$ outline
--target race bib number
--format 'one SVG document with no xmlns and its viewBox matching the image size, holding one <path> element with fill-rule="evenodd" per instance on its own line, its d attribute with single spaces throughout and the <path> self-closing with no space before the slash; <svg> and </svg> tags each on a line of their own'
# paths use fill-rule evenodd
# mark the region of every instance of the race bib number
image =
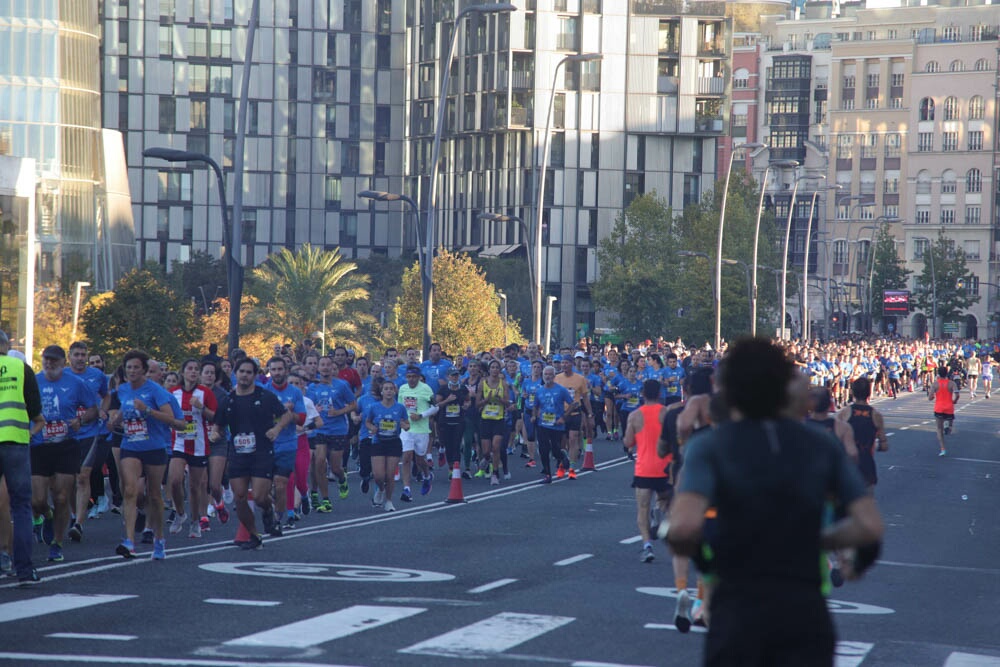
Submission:
<svg viewBox="0 0 1000 667">
<path fill-rule="evenodd" d="M 501 418 L 501 409 L 499 405 L 494 404 L 488 404 L 484 409 L 482 415 L 487 418 L 496 419 Z"/>
<path fill-rule="evenodd" d="M 626 402 L 627 407 L 633 409 L 639 406 L 639 401 L 638 397 L 629 397 Z"/>
<path fill-rule="evenodd" d="M 145 419 L 129 419 L 124 421 L 124 433 L 127 439 L 131 441 L 136 440 L 143 440 L 148 438 L 148 427 Z"/>
<path fill-rule="evenodd" d="M 386 436 L 390 437 L 396 435 L 397 421 L 390 419 L 382 419 L 379 423 L 379 436 Z"/>
<path fill-rule="evenodd" d="M 417 399 L 414 397 L 404 397 L 403 403 L 407 410 L 412 412 L 416 409 L 417 405 Z"/>
<path fill-rule="evenodd" d="M 544 426 L 551 426 L 555 425 L 556 421 L 556 417 L 555 413 L 551 412 L 543 412 L 541 415 L 541 424 Z"/>
<path fill-rule="evenodd" d="M 446 410 L 445 414 L 448 416 L 452 416 L 456 417 L 460 415 L 461 411 L 461 407 L 456 404 L 450 404 L 446 406 Z"/>
<path fill-rule="evenodd" d="M 56 441 L 64 439 L 68 436 L 68 425 L 63 421 L 57 421 L 53 422 L 46 422 L 43 431 L 43 438 L 47 441 Z"/>
<path fill-rule="evenodd" d="M 82 423 L 83 417 L 87 411 L 86 407 L 82 405 L 79 405 L 76 410 L 76 416 Z"/>
<path fill-rule="evenodd" d="M 235 454 L 253 454 L 256 450 L 256 439 L 254 433 L 242 433 L 234 436 L 233 441 Z"/>
<path fill-rule="evenodd" d="M 183 435 L 185 440 L 192 440 L 196 439 L 197 433 L 197 429 L 196 424 L 192 421 L 187 422 L 183 431 Z"/>
</svg>

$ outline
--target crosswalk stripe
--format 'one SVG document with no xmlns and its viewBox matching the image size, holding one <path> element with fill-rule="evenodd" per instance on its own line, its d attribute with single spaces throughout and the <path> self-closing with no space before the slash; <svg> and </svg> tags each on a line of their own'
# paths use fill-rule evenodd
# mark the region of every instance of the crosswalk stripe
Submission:
<svg viewBox="0 0 1000 667">
<path fill-rule="evenodd" d="M 619 541 L 620 544 L 633 544 L 639 542 L 643 539 L 641 535 L 637 535 L 632 537 L 626 538 Z"/>
<path fill-rule="evenodd" d="M 565 625 L 573 621 L 573 617 L 555 616 L 505 612 L 399 650 L 403 653 L 468 658 L 484 658 L 493 656 Z"/>
<path fill-rule="evenodd" d="M 1000 667 L 1000 657 L 987 655 L 958 652 L 954 652 L 949 655 L 943 667 Z"/>
<path fill-rule="evenodd" d="M 240 606 L 252 606 L 269 607 L 281 605 L 281 601 L 250 600 L 216 598 L 209 598 L 202 601 L 209 604 Z"/>
<path fill-rule="evenodd" d="M 503 578 L 468 590 L 467 592 L 471 594 L 483 593 L 518 581 L 517 579 L 511 578 Z"/>
<path fill-rule="evenodd" d="M 413 616 L 427 610 L 424 608 L 363 605 L 356 605 L 347 608 L 231 640 L 225 642 L 224 646 L 261 646 L 295 648 L 307 648 Z"/>
<path fill-rule="evenodd" d="M 42 597 L 0 604 L 0 623 L 35 617 L 63 611 L 67 611 L 134 598 L 134 595 L 97 595 L 57 594 Z"/>
<path fill-rule="evenodd" d="M 835 667 L 859 667 L 863 662 L 874 645 L 872 643 L 848 641 L 838 641 L 835 650 Z"/>
<path fill-rule="evenodd" d="M 139 638 L 135 635 L 106 634 L 88 633 L 82 633 L 62 632 L 60 633 L 50 633 L 45 636 L 49 638 L 64 639 L 98 640 L 101 641 L 129 641 Z"/>
</svg>

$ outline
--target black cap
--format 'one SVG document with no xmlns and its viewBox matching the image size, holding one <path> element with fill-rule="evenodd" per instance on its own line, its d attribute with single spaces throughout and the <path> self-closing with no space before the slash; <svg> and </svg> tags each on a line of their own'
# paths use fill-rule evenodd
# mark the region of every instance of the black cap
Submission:
<svg viewBox="0 0 1000 667">
<path fill-rule="evenodd" d="M 66 354 L 63 348 L 57 345 L 51 345 L 43 349 L 42 357 L 51 359 L 64 360 L 66 359 Z"/>
<path fill-rule="evenodd" d="M 453 366 L 448 370 L 448 375 L 460 375 L 461 373 L 461 369 L 455 366 Z"/>
<path fill-rule="evenodd" d="M 405 372 L 406 375 L 412 374 L 411 373 L 420 375 L 422 372 L 419 367 L 420 366 L 414 365 L 407 365 Z"/>
</svg>

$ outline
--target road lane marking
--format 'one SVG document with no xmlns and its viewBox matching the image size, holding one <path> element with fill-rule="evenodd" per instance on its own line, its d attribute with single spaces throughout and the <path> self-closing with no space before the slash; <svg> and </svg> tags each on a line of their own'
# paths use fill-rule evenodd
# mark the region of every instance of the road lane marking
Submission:
<svg viewBox="0 0 1000 667">
<path fill-rule="evenodd" d="M 945 662 L 943 667 L 1000 667 L 1000 657 L 978 654 L 972 654 L 960 652 L 953 652 L 948 657 Z"/>
<path fill-rule="evenodd" d="M 979 463 L 1000 464 L 1000 461 L 992 460 L 988 460 L 968 458 L 954 457 L 948 457 L 952 460 Z"/>
<path fill-rule="evenodd" d="M 620 544 L 633 544 L 639 542 L 643 539 L 641 535 L 630 537 L 619 541 Z"/>
<path fill-rule="evenodd" d="M 132 635 L 104 634 L 78 633 L 73 633 L 68 632 L 64 633 L 50 633 L 45 636 L 49 638 L 68 639 L 100 640 L 107 641 L 130 641 L 138 638 L 138 636 Z"/>
<path fill-rule="evenodd" d="M 450 510 L 480 502 L 498 499 L 518 493 L 545 488 L 534 480 L 507 486 L 498 491 L 488 491 L 467 495 L 465 504 L 447 504 L 443 501 L 436 502 L 429 506 L 403 510 L 373 517 L 369 516 L 360 516 L 332 523 L 298 529 L 279 538 L 268 538 L 267 543 L 278 542 L 345 530 L 358 527 L 370 527 L 384 522 L 403 520 L 408 517 Z M 96 558 L 83 561 L 74 561 L 58 565 L 39 568 L 40 572 L 45 573 L 45 582 L 92 574 L 122 567 L 137 566 L 151 561 L 146 559 L 134 560 L 124 560 L 117 556 Z M 218 542 L 171 548 L 171 560 L 189 556 L 197 556 L 223 551 L 235 551 L 232 541 L 227 539 Z M 623 456 L 597 464 L 597 471 L 635 464 L 628 457 Z M 96 566 L 52 575 L 53 570 L 91 564 Z M 16 581 L 8 584 L 0 584 L 0 590 L 20 586 Z M 579 478 L 596 471 L 578 471 Z M 568 480 L 556 480 L 561 483 Z"/>
<path fill-rule="evenodd" d="M 222 646 L 278 647 L 303 649 L 311 647 L 413 616 L 426 611 L 426 608 L 356 605 L 347 608 L 227 641 Z"/>
<path fill-rule="evenodd" d="M 835 667 L 859 667 L 864 661 L 867 655 L 873 647 L 874 643 L 844 641 L 837 641 L 835 649 Z"/>
<path fill-rule="evenodd" d="M 570 667 L 646 667 L 646 666 L 626 664 L 602 662 L 586 661 L 576 661 L 571 663 Z"/>
<path fill-rule="evenodd" d="M 231 599 L 209 598 L 202 601 L 209 604 L 223 605 L 244 606 L 271 607 L 283 604 L 279 601 L 250 600 L 236 599 Z"/>
<path fill-rule="evenodd" d="M 575 619 L 571 617 L 504 612 L 489 618 L 418 643 L 400 650 L 401 653 L 468 658 L 485 658 L 494 657 L 505 651 L 570 623 Z"/>
<path fill-rule="evenodd" d="M 880 560 L 876 562 L 881 565 L 904 567 L 908 567 L 920 569 L 930 569 L 959 572 L 1000 575 L 1000 569 L 988 568 L 982 568 L 963 566 L 957 566 L 915 563 Z"/>
<path fill-rule="evenodd" d="M 37 598 L 0 604 L 0 623 L 35 617 L 63 611 L 79 609 L 138 597 L 133 595 L 95 595 L 57 594 Z"/>
<path fill-rule="evenodd" d="M 593 554 L 580 554 L 575 556 L 574 556 L 555 562 L 553 566 L 567 566 L 593 557 Z"/>
<path fill-rule="evenodd" d="M 890 432 L 886 434 L 887 437 L 891 437 L 891 436 L 895 435 L 895 432 Z"/>
<path fill-rule="evenodd" d="M 214 660 L 191 658 L 172 658 L 140 657 L 68 654 L 46 654 L 11 652 L 0 652 L 0 661 L 13 661 L 17 663 L 32 662 L 50 663 L 61 662 L 75 664 L 91 663 L 96 664 L 129 664 L 152 665 L 167 667 L 246 667 L 246 660 Z M 279 661 L 281 662 L 253 662 L 254 667 L 350 667 L 352 666 L 324 663 Z"/>
<path fill-rule="evenodd" d="M 503 578 L 468 590 L 467 592 L 472 594 L 481 593 L 496 589 L 516 582 L 518 579 L 508 578 Z"/>
</svg>

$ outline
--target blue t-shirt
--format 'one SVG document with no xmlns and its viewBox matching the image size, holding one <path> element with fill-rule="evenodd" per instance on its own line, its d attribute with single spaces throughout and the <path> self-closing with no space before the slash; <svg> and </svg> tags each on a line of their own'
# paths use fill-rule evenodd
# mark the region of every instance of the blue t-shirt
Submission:
<svg viewBox="0 0 1000 667">
<path fill-rule="evenodd" d="M 313 400 L 323 421 L 323 426 L 317 429 L 317 433 L 324 435 L 339 436 L 347 435 L 349 431 L 348 417 L 346 413 L 335 417 L 328 417 L 328 411 L 331 407 L 336 410 L 342 409 L 356 400 L 354 393 L 349 383 L 338 378 L 332 378 L 330 384 L 318 382 L 310 385 L 306 391 L 306 395 Z"/>
<path fill-rule="evenodd" d="M 666 387 L 666 397 L 680 397 L 682 384 L 686 376 L 684 369 L 679 365 L 673 368 L 668 366 L 661 370 L 661 379 Z"/>
<path fill-rule="evenodd" d="M 536 402 L 536 393 L 538 388 L 542 386 L 542 380 L 533 380 L 529 378 L 524 380 L 521 385 L 521 391 L 523 402 L 523 409 L 526 411 L 530 411 L 534 409 Z"/>
<path fill-rule="evenodd" d="M 381 401 L 369 405 L 365 419 L 372 422 L 376 430 L 373 436 L 373 441 L 377 443 L 389 439 L 398 438 L 401 432 L 402 422 L 408 418 L 407 410 L 403 405 L 397 402 L 387 408 Z"/>
<path fill-rule="evenodd" d="M 557 421 L 565 415 L 566 404 L 570 404 L 574 401 L 571 393 L 563 386 L 554 383 L 551 388 L 542 385 L 537 389 L 535 394 L 538 412 L 538 426 L 557 431 L 565 431 L 565 424 Z"/>
<path fill-rule="evenodd" d="M 100 400 L 108 394 L 108 377 L 97 368 L 88 366 L 83 373 L 77 374 L 68 367 L 63 373 L 69 373 L 84 381 L 96 395 L 99 404 Z M 79 439 L 91 438 L 96 435 L 108 433 L 105 422 L 98 418 L 82 427 L 75 437 Z M 78 413 L 82 413 L 82 408 Z"/>
<path fill-rule="evenodd" d="M 592 372 L 586 378 L 591 388 L 590 397 L 591 402 L 595 402 L 600 403 L 603 399 L 603 381 L 600 375 Z"/>
<path fill-rule="evenodd" d="M 363 440 L 372 437 L 367 428 L 365 417 L 370 406 L 380 401 L 380 399 L 369 392 L 363 395 L 357 399 L 357 410 L 361 417 L 358 436 L 359 440 Z"/>
<path fill-rule="evenodd" d="M 643 381 L 638 379 L 632 383 L 626 379 L 619 384 L 618 404 L 621 411 L 630 412 L 636 410 L 641 404 Z"/>
<path fill-rule="evenodd" d="M 59 380 L 53 382 L 47 379 L 44 372 L 35 374 L 42 402 L 42 415 L 45 420 L 45 426 L 37 433 L 31 437 L 31 445 L 52 444 L 79 437 L 78 432 L 71 430 L 69 424 L 82 412 L 97 405 L 97 397 L 88 384 L 71 372 L 65 370 Z"/>
<path fill-rule="evenodd" d="M 277 396 L 280 402 L 287 407 L 288 402 L 293 404 L 292 411 L 295 415 L 305 414 L 306 410 L 301 390 L 293 385 L 287 384 L 281 389 L 275 388 L 272 382 L 268 381 L 264 388 Z M 293 451 L 297 449 L 298 439 L 296 428 L 297 419 L 293 419 L 278 435 L 273 444 L 273 452 Z M 321 417 L 325 419 L 325 415 L 321 412 Z"/>
<path fill-rule="evenodd" d="M 175 397 L 160 385 L 148 380 L 137 388 L 133 388 L 130 383 L 122 383 L 117 390 L 121 406 L 123 437 L 121 449 L 132 451 L 154 451 L 158 449 L 168 449 L 172 443 L 170 426 L 152 417 L 147 418 L 135 408 L 134 401 L 139 398 L 148 408 L 158 410 L 167 405 L 177 420 L 184 420 L 183 413 Z"/>
<path fill-rule="evenodd" d="M 453 366 L 453 362 L 443 358 L 436 363 L 432 362 L 430 359 L 426 360 L 419 365 L 424 378 L 424 382 L 436 392 L 441 385 L 441 381 L 446 379 L 448 370 Z"/>
</svg>

